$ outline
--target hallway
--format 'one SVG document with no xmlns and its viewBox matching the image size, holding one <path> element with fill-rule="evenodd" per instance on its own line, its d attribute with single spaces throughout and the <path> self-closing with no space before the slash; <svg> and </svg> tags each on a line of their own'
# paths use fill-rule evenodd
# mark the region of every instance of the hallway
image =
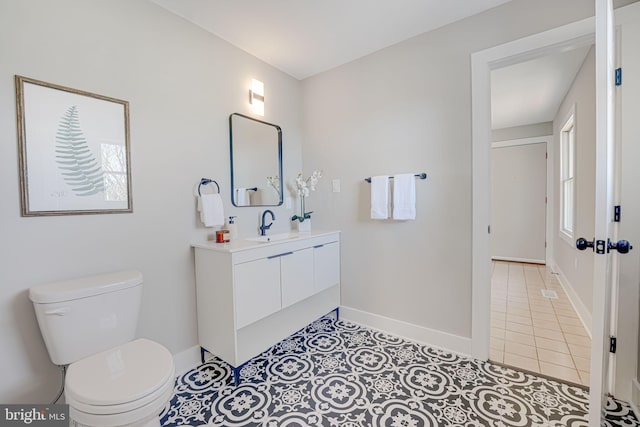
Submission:
<svg viewBox="0 0 640 427">
<path fill-rule="evenodd" d="M 547 266 L 512 262 L 492 261 L 491 319 L 490 360 L 578 384 L 589 386 L 590 356 L 591 339 L 556 277 Z"/>
</svg>

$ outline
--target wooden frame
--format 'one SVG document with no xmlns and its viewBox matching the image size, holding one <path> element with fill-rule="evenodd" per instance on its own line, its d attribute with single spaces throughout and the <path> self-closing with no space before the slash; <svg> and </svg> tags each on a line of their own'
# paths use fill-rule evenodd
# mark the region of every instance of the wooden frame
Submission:
<svg viewBox="0 0 640 427">
<path fill-rule="evenodd" d="M 115 213 L 131 213 L 132 208 L 129 126 L 129 103 L 125 101 L 15 75 L 21 202 L 21 216 L 69 215 Z"/>
</svg>

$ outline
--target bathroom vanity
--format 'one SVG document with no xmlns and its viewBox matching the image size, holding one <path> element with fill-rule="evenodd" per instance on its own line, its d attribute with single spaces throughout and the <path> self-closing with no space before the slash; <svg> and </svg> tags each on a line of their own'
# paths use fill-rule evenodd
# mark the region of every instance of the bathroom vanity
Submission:
<svg viewBox="0 0 640 427">
<path fill-rule="evenodd" d="M 232 366 L 234 370 L 234 380 L 238 384 L 240 367 L 248 361 L 273 345 L 322 316 L 336 309 L 340 303 L 340 232 L 314 232 L 308 233 L 293 233 L 249 239 L 240 239 L 227 243 L 204 242 L 193 244 L 195 251 L 196 291 L 199 342 L 202 349 L 214 354 Z"/>
</svg>

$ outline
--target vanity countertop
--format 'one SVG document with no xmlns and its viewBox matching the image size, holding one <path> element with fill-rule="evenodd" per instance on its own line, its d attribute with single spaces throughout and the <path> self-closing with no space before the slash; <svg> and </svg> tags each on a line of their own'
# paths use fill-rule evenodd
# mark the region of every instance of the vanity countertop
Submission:
<svg viewBox="0 0 640 427">
<path fill-rule="evenodd" d="M 244 251 L 259 248 L 264 248 L 291 243 L 317 237 L 326 236 L 340 232 L 336 230 L 330 231 L 315 230 L 310 232 L 301 232 L 293 231 L 286 233 L 276 233 L 271 236 L 259 236 L 238 238 L 228 243 L 217 243 L 214 241 L 201 241 L 192 243 L 192 247 L 197 248 L 229 253 Z M 255 239 L 274 237 L 273 241 L 258 241 Z"/>
</svg>

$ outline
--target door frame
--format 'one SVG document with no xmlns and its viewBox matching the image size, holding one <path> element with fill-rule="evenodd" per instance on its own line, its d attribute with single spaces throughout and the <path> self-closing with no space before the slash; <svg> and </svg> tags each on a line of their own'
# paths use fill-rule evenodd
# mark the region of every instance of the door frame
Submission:
<svg viewBox="0 0 640 427">
<path fill-rule="evenodd" d="M 553 135 L 543 135 L 545 136 L 523 138 L 501 141 L 491 142 L 491 149 L 544 143 L 547 155 L 545 167 L 546 184 L 545 197 L 546 195 L 545 216 L 545 264 L 550 266 L 553 253 L 553 243 L 552 234 L 553 224 L 552 220 L 553 210 L 553 199 L 552 194 L 553 184 L 554 150 L 550 150 L 553 146 Z M 527 259 L 521 262 L 529 262 Z M 490 202 L 492 205 L 493 201 L 491 198 Z"/>
<path fill-rule="evenodd" d="M 490 75 L 492 69 L 510 65 L 568 49 L 595 44 L 595 17 L 593 17 L 477 52 L 471 55 L 472 79 L 472 326 L 471 349 L 473 357 L 482 360 L 487 360 L 489 356 L 490 322 L 490 305 L 491 289 L 490 285 L 491 267 L 490 225 L 491 211 L 491 183 L 490 179 L 491 143 L 491 108 Z M 554 167 L 548 164 L 548 168 Z"/>
</svg>

